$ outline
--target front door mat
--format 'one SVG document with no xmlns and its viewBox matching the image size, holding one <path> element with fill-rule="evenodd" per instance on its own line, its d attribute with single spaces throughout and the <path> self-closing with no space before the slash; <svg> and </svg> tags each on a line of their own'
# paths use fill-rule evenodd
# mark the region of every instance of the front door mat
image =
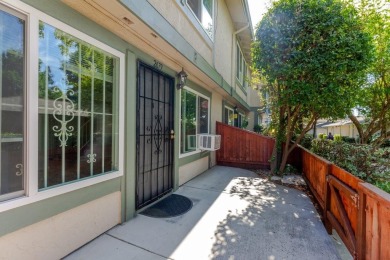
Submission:
<svg viewBox="0 0 390 260">
<path fill-rule="evenodd" d="M 160 218 L 166 218 L 178 216 L 183 214 L 187 212 L 191 209 L 193 205 L 192 201 L 188 198 L 184 196 L 175 194 L 172 194 L 167 197 L 153 205 L 144 210 L 140 214 L 151 217 Z"/>
</svg>

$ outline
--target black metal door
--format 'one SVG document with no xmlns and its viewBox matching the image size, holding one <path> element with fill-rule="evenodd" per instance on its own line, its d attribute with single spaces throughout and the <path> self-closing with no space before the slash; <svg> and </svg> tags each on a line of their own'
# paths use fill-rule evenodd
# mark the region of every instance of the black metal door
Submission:
<svg viewBox="0 0 390 260">
<path fill-rule="evenodd" d="M 171 77 L 139 61 L 138 66 L 137 89 L 137 198 L 137 210 L 147 205 L 168 193 L 172 190 L 173 184 L 173 165 L 174 135 L 173 131 L 174 123 L 173 116 L 174 110 L 174 79 Z"/>
</svg>

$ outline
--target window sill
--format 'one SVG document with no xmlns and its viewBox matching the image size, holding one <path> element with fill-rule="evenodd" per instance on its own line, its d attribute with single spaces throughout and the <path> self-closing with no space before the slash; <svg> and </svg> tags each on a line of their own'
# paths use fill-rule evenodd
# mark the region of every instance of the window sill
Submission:
<svg viewBox="0 0 390 260">
<path fill-rule="evenodd" d="M 117 178 L 123 176 L 123 172 L 116 172 L 107 174 L 79 181 L 61 186 L 41 191 L 33 195 L 28 196 L 24 196 L 0 202 L 0 213 L 9 210 L 23 206 L 40 201 L 56 196 L 60 195 L 74 191 L 94 185 L 99 183 Z"/>
<path fill-rule="evenodd" d="M 198 154 L 202 152 L 200 149 L 198 149 L 192 152 L 184 153 L 180 153 L 179 155 L 179 159 L 191 156 L 192 155 Z"/>
</svg>

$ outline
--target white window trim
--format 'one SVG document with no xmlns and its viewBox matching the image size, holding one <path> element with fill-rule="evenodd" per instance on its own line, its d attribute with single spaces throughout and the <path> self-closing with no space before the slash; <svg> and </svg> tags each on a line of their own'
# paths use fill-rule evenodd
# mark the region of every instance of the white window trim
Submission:
<svg viewBox="0 0 390 260">
<path fill-rule="evenodd" d="M 239 61 L 236 61 L 236 76 L 235 76 L 238 82 L 241 84 L 242 88 L 246 89 L 245 88 L 245 77 L 247 76 L 247 72 L 248 64 L 246 61 L 244 56 L 240 45 L 238 41 L 236 43 L 239 50 L 239 56 L 241 57 L 242 61 L 242 65 L 243 66 L 239 67 Z M 239 77 L 237 77 L 237 70 L 239 73 Z M 238 67 L 237 65 L 238 63 Z M 240 71 L 241 69 L 241 73 Z M 237 58 L 237 55 L 236 56 Z"/>
<path fill-rule="evenodd" d="M 245 117 L 245 115 L 240 112 L 239 111 L 238 115 L 241 116 L 241 125 L 237 127 L 241 128 L 242 126 L 243 120 Z"/>
<path fill-rule="evenodd" d="M 198 96 L 208 100 L 209 105 L 208 110 L 208 129 L 207 134 L 211 133 L 210 132 L 210 124 L 211 120 L 210 115 L 211 107 L 210 98 L 186 86 L 182 89 L 184 89 Z M 179 151 L 179 159 L 200 153 L 202 151 L 198 148 L 197 144 L 196 150 L 191 152 L 186 153 L 182 153 L 180 148 Z M 179 147 L 181 147 L 181 119 L 182 121 L 181 112 L 181 100 L 182 90 L 180 90 L 180 99 L 179 118 L 180 122 L 179 127 L 180 127 L 179 132 L 179 140 L 180 144 Z M 196 106 L 196 129 L 198 129 L 198 115 L 199 109 L 198 105 L 199 105 L 198 99 L 197 97 Z M 200 133 L 195 134 L 198 136 L 199 134 Z"/>
<path fill-rule="evenodd" d="M 225 105 L 225 109 L 226 109 L 230 110 L 233 114 L 233 118 L 234 116 L 234 109 L 230 107 Z M 233 125 L 230 125 L 228 121 L 227 123 L 229 124 L 227 125 L 234 126 L 234 117 L 233 119 Z M 229 115 L 228 116 L 229 118 Z"/>
<path fill-rule="evenodd" d="M 215 0 L 212 0 L 213 4 L 212 10 L 213 10 L 211 15 L 212 17 L 213 25 L 212 32 L 212 36 L 207 32 L 202 23 L 192 9 L 189 5 L 187 0 L 185 0 L 186 7 L 188 8 L 193 17 L 200 26 L 209 39 L 213 42 L 214 42 L 215 34 L 215 15 L 214 17 L 215 9 Z M 203 0 L 199 0 L 202 1 L 201 5 L 202 4 L 203 5 Z"/>
<path fill-rule="evenodd" d="M 25 192 L 24 196 L 0 202 L 0 212 L 2 212 L 25 205 L 63 194 L 123 176 L 124 168 L 124 133 L 125 75 L 125 54 L 70 26 L 28 5 L 18 0 L 0 0 L 0 3 L 26 16 L 26 55 L 26 84 L 25 88 L 26 104 L 26 124 L 25 161 L 24 174 L 26 174 Z M 39 51 L 39 21 L 42 21 L 107 52 L 113 55 L 119 59 L 118 102 L 119 102 L 118 121 L 118 170 L 111 173 L 103 174 L 99 176 L 79 180 L 76 182 L 67 184 L 42 191 L 38 191 L 38 106 L 38 94 L 37 87 L 39 74 L 38 69 Z"/>
</svg>

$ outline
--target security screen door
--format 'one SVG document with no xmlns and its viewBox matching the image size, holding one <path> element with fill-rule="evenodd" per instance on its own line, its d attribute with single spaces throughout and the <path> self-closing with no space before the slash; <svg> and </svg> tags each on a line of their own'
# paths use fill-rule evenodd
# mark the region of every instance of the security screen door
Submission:
<svg viewBox="0 0 390 260">
<path fill-rule="evenodd" d="M 174 79 L 158 70 L 139 61 L 138 64 L 137 87 L 137 194 L 136 198 L 137 210 L 147 205 L 168 193 L 172 190 L 173 184 L 173 172 L 174 128 L 173 112 L 174 96 Z"/>
</svg>

